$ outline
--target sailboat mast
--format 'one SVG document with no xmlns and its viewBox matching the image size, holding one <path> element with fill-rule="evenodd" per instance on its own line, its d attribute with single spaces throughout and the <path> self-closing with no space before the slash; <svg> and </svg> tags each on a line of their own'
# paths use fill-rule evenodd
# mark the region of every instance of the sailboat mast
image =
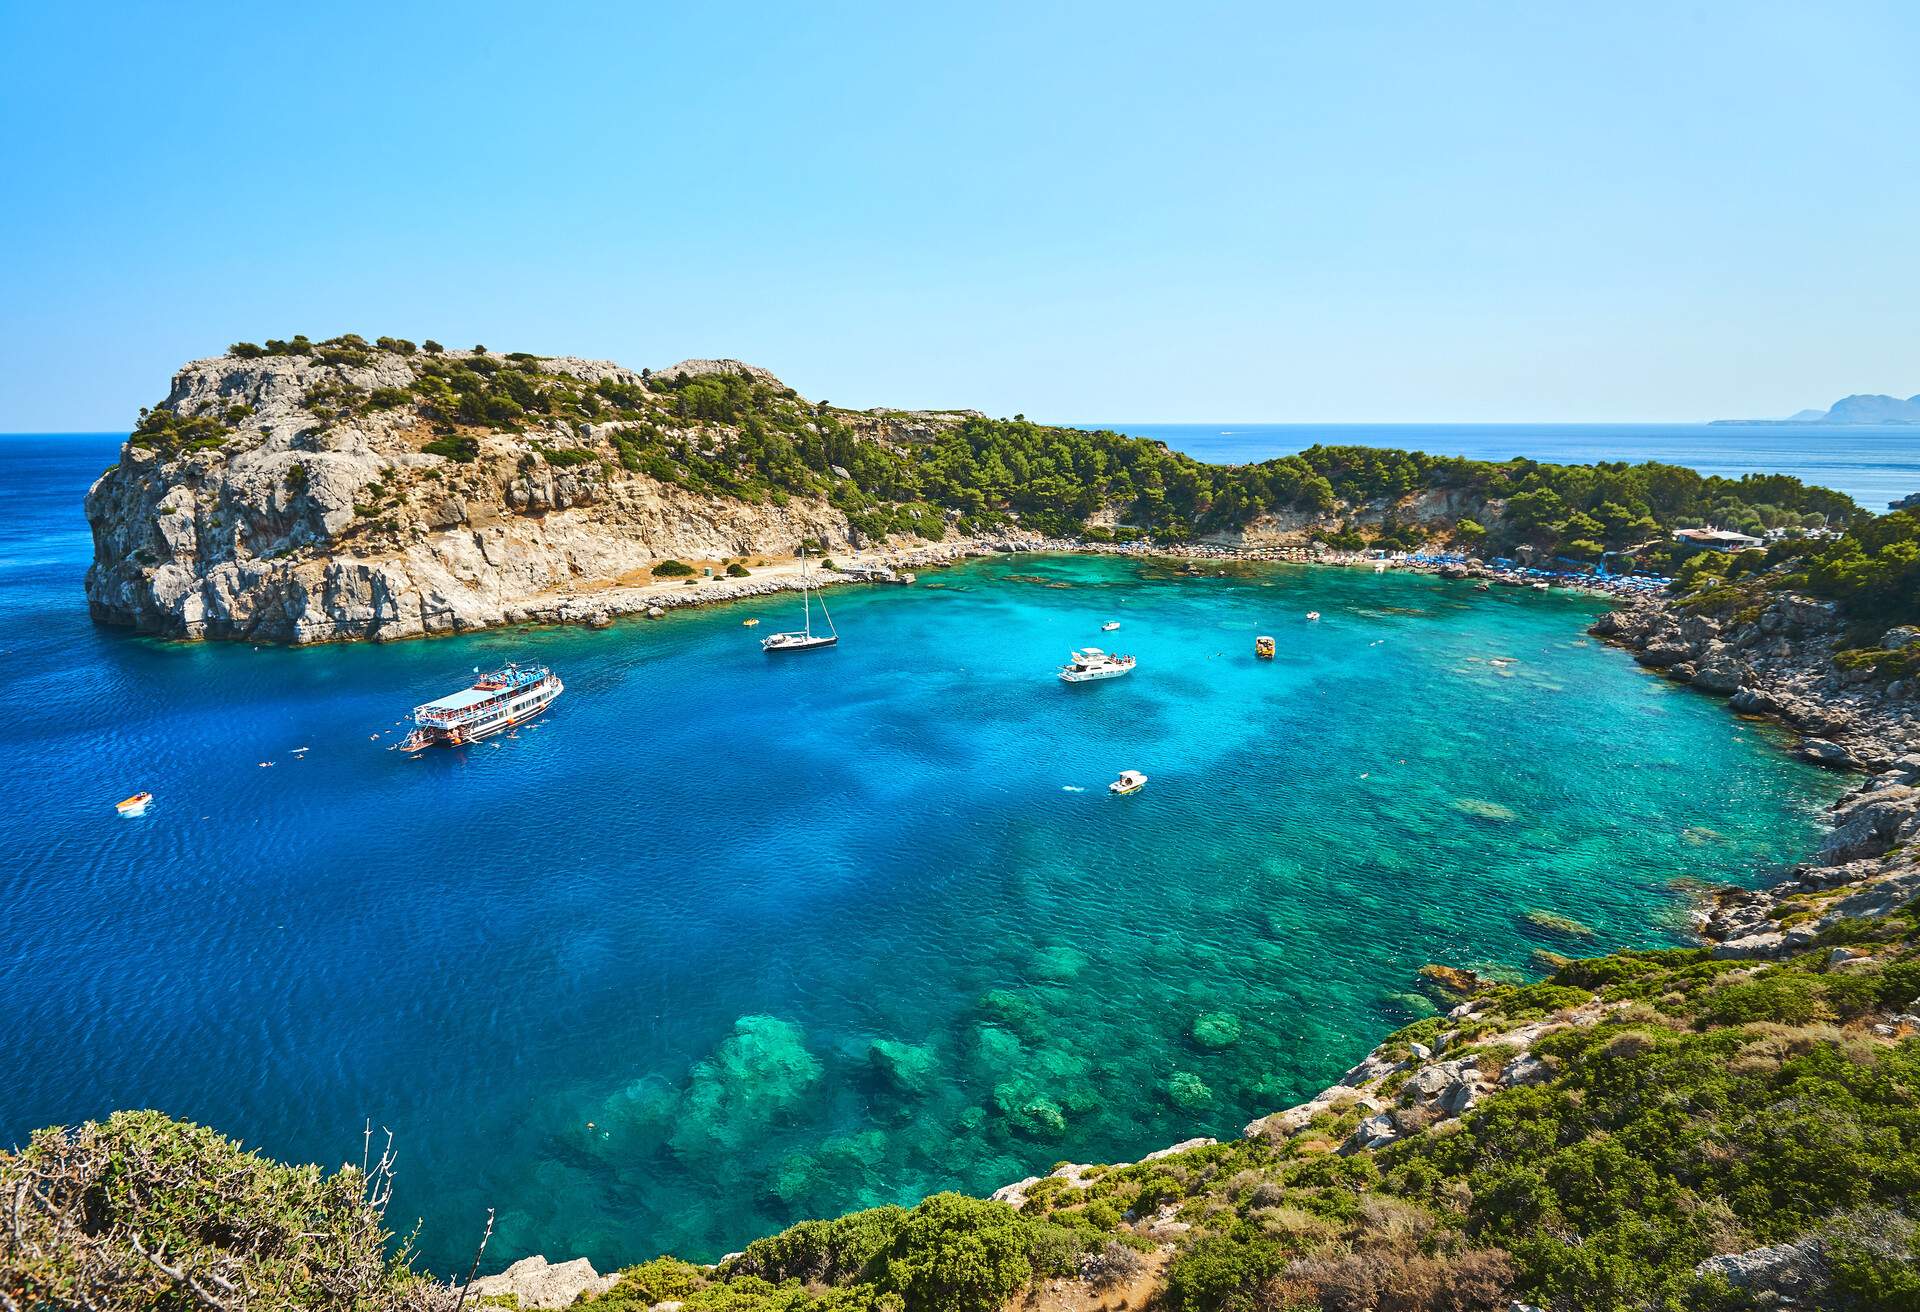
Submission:
<svg viewBox="0 0 1920 1312">
<path fill-rule="evenodd" d="M 807 569 L 803 547 L 800 553 L 802 569 L 802 582 L 804 625 L 804 632 L 811 638 L 810 603 Z"/>
</svg>

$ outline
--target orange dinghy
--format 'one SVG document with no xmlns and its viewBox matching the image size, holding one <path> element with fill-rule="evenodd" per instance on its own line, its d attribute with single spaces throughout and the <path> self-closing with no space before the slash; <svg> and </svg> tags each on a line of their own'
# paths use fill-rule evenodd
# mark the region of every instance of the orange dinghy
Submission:
<svg viewBox="0 0 1920 1312">
<path fill-rule="evenodd" d="M 143 814 L 147 807 L 153 799 L 151 793 L 146 791 L 140 791 L 116 803 L 116 811 L 123 816 L 137 816 Z"/>
</svg>

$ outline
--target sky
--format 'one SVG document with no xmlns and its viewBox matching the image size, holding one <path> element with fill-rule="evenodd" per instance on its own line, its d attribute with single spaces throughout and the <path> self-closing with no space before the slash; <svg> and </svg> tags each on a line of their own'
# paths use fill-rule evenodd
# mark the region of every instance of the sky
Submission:
<svg viewBox="0 0 1920 1312">
<path fill-rule="evenodd" d="M 61 5 L 0 0 L 0 431 L 124 430 L 182 363 L 244 340 L 353 331 L 661 366 L 687 356 L 726 356 L 765 365 L 807 396 L 845 405 L 960 406 L 1058 421 L 1654 421 L 1785 414 L 1854 392 L 1920 393 L 1920 10 L 1910 3 L 1316 4 L 549 4 Z"/>
</svg>

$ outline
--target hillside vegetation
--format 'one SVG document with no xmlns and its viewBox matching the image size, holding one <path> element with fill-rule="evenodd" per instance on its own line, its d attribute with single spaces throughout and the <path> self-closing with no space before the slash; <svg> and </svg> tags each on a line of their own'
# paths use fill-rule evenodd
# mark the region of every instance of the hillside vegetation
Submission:
<svg viewBox="0 0 1920 1312">
<path fill-rule="evenodd" d="M 1836 601 L 1846 622 L 1846 642 L 1834 657 L 1835 666 L 1855 676 L 1900 679 L 1920 674 L 1920 619 L 1920 514 L 1903 511 L 1876 517 L 1862 517 L 1835 540 L 1784 539 L 1764 549 L 1729 555 L 1703 552 L 1685 563 L 1674 584 L 1685 608 L 1742 621 L 1756 616 L 1774 594 L 1804 592 Z"/>
<path fill-rule="evenodd" d="M 1240 528 L 1262 515 L 1291 510 L 1320 514 L 1442 489 L 1505 505 L 1496 523 L 1462 525 L 1464 538 L 1506 548 L 1524 544 L 1585 557 L 1642 542 L 1666 528 L 1708 523 L 1749 530 L 1846 522 L 1859 511 L 1845 496 L 1783 476 L 1710 477 L 1661 463 L 1558 466 L 1520 459 L 1497 463 L 1362 447 L 1324 446 L 1249 466 L 1208 465 L 1143 438 L 940 411 L 924 440 L 874 440 L 870 414 L 807 401 L 765 371 L 737 365 L 588 381 L 530 353 L 448 352 L 437 344 L 349 335 L 315 343 L 300 337 L 228 348 L 236 361 L 283 354 L 332 371 L 307 386 L 306 408 L 323 426 L 407 411 L 433 428 L 422 450 L 460 464 L 480 458 L 479 433 L 572 428 L 580 445 L 540 444 L 539 459 L 556 468 L 594 461 L 694 491 L 756 501 L 796 496 L 823 497 L 869 539 L 897 532 L 938 540 L 951 522 L 963 533 L 1016 523 L 1046 534 L 1082 533 L 1104 511 L 1118 512 L 1117 536 L 1172 542 Z M 184 418 L 161 406 L 142 413 L 134 442 L 166 453 L 218 449 L 244 429 L 251 412 L 244 405 Z M 405 364 L 406 386 L 358 387 L 349 372 L 376 364 Z M 1423 535 L 1390 517 L 1376 537 L 1412 546 Z"/>
</svg>

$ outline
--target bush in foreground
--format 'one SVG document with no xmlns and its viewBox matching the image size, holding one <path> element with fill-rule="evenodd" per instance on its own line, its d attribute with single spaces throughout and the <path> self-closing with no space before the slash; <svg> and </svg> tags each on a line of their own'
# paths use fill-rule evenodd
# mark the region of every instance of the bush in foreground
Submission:
<svg viewBox="0 0 1920 1312">
<path fill-rule="evenodd" d="M 150 1308 L 345 1308 L 429 1312 L 452 1307 L 452 1292 L 411 1270 L 408 1244 L 393 1245 L 382 1216 L 390 1180 L 385 1159 L 365 1171 L 348 1166 L 328 1176 L 315 1166 L 288 1166 L 269 1160 L 210 1130 L 149 1111 L 125 1111 L 101 1123 L 38 1131 L 24 1150 L 0 1155 L 0 1306 L 21 1309 L 85 1307 L 105 1312 Z"/>
</svg>

